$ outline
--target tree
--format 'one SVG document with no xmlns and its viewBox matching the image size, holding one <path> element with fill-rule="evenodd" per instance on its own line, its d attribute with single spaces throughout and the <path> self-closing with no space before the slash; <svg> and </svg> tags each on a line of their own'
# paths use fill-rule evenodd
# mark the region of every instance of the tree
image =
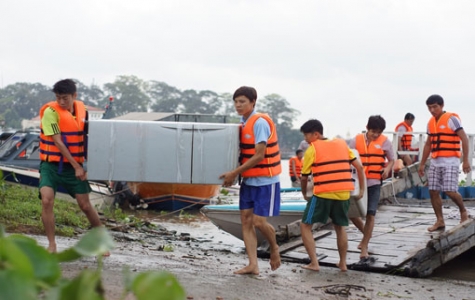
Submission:
<svg viewBox="0 0 475 300">
<path fill-rule="evenodd" d="M 181 96 L 181 92 L 177 88 L 170 86 L 163 82 L 155 81 L 149 81 L 147 93 L 151 99 L 151 110 L 155 112 L 176 112 L 180 104 Z"/>
<path fill-rule="evenodd" d="M 105 84 L 104 86 L 105 92 L 114 97 L 114 116 L 120 116 L 132 112 L 145 112 L 149 111 L 151 100 L 147 93 L 148 87 L 147 83 L 135 76 L 118 76 L 114 82 Z M 104 100 L 108 102 L 107 97 L 101 101 L 101 102 L 105 102 Z M 104 106 L 108 103 L 102 103 Z"/>
<path fill-rule="evenodd" d="M 85 85 L 80 81 L 76 79 L 73 80 L 76 82 L 78 97 L 78 99 L 82 100 L 86 105 L 89 105 L 97 107 L 101 105 L 101 101 L 104 97 L 104 93 L 99 86 L 93 83 L 89 86 L 89 87 Z"/>
<path fill-rule="evenodd" d="M 257 101 L 258 111 L 263 112 L 268 114 L 276 124 L 276 127 L 279 138 L 279 145 L 283 150 L 296 148 L 295 145 L 302 139 L 301 134 L 297 131 L 292 129 L 293 125 L 293 121 L 300 113 L 296 110 L 290 107 L 290 105 L 286 99 L 277 94 L 270 94 Z"/>
<path fill-rule="evenodd" d="M 4 116 L 8 109 L 11 117 L 5 117 L 6 126 L 15 128 L 19 128 L 21 123 L 21 119 L 31 119 L 39 114 L 39 108 L 46 103 L 54 99 L 54 95 L 51 90 L 51 88 L 39 83 L 15 83 L 0 90 L 0 110 Z"/>
</svg>

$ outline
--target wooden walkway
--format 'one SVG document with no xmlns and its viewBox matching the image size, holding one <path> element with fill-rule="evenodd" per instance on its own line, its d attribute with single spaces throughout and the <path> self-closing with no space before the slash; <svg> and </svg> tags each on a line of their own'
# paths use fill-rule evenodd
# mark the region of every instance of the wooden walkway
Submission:
<svg viewBox="0 0 475 300">
<path fill-rule="evenodd" d="M 376 217 L 373 235 L 369 245 L 370 259 L 364 261 L 359 258 L 360 252 L 357 247 L 363 235 L 351 224 L 347 230 L 349 243 L 347 259 L 349 269 L 397 274 L 413 277 L 427 277 L 438 267 L 464 252 L 475 246 L 475 220 L 471 219 L 461 224 L 457 206 L 444 207 L 444 214 L 446 227 L 444 231 L 428 232 L 427 228 L 436 220 L 430 202 L 425 201 L 426 206 L 380 205 Z M 339 260 L 338 252 L 336 246 L 336 235 L 331 229 L 330 224 L 320 230 L 321 234 L 315 234 L 317 252 L 320 264 L 326 266 L 334 266 Z M 302 245 L 281 252 L 282 258 L 301 260 L 306 261 L 308 257 Z M 475 216 L 475 208 L 468 208 L 470 214 Z M 285 243 L 280 249 L 287 249 Z M 295 247 L 296 241 L 293 241 Z"/>
</svg>

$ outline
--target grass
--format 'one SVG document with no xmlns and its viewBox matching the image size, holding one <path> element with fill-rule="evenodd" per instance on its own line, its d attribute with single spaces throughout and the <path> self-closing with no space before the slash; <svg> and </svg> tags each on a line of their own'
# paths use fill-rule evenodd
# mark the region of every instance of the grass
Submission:
<svg viewBox="0 0 475 300">
<path fill-rule="evenodd" d="M 41 219 L 41 202 L 38 197 L 38 189 L 27 188 L 17 185 L 10 185 L 0 180 L 0 224 L 4 225 L 7 232 L 16 233 L 44 234 L 44 228 Z M 72 203 L 62 200 L 55 200 L 54 212 L 56 225 L 56 235 L 71 237 L 75 235 L 79 229 L 87 229 L 89 226 L 89 222 L 76 203 Z"/>
</svg>

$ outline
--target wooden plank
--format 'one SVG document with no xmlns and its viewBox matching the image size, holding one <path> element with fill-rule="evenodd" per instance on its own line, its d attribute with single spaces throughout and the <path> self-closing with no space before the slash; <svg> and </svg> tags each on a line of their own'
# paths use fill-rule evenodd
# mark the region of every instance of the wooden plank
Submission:
<svg viewBox="0 0 475 300">
<path fill-rule="evenodd" d="M 463 223 L 459 224 L 456 226 L 442 233 L 436 238 L 432 239 L 427 243 L 427 247 L 431 247 L 438 251 L 442 251 L 453 246 L 461 243 L 475 234 L 475 220 L 468 220 Z"/>
<path fill-rule="evenodd" d="M 300 239 L 296 239 L 285 244 L 279 246 L 279 251 L 281 254 L 288 251 L 296 248 L 304 244 L 301 238 Z M 315 232 L 314 232 L 313 236 L 314 240 L 316 240 L 326 236 L 331 235 L 332 231 L 330 230 L 320 230 Z"/>
</svg>

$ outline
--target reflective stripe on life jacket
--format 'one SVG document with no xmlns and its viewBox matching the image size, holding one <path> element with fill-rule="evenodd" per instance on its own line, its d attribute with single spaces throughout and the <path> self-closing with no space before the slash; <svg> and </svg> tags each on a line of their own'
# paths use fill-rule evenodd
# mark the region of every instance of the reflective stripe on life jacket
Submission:
<svg viewBox="0 0 475 300">
<path fill-rule="evenodd" d="M 402 150 L 411 150 L 412 142 L 412 138 L 413 138 L 412 134 L 403 134 L 401 138 L 401 144 Z M 397 125 L 395 131 L 398 132 L 398 128 L 403 125 L 406 129 L 406 133 L 410 133 L 413 132 L 412 126 L 410 126 L 406 123 L 403 121 Z"/>
<path fill-rule="evenodd" d="M 328 192 L 337 192 L 350 191 L 354 190 L 354 185 L 351 173 L 349 150 L 344 140 L 340 139 L 335 139 L 333 140 L 318 140 L 311 143 L 311 147 L 314 147 L 315 151 L 315 158 L 312 166 L 312 170 L 314 186 L 314 194 L 318 194 Z"/>
<path fill-rule="evenodd" d="M 430 120 L 428 126 L 428 133 L 430 138 L 431 144 L 431 158 L 442 157 L 460 157 L 461 155 L 460 137 L 450 128 L 448 124 L 450 117 L 454 116 L 459 118 L 457 114 L 444 112 L 437 121 L 434 116 Z"/>
<path fill-rule="evenodd" d="M 289 175 L 290 177 L 294 177 L 301 178 L 302 160 L 300 159 L 296 156 L 289 158 Z M 292 166 L 292 162 L 296 163 L 295 164 L 295 169 L 297 174 L 294 174 L 293 171 Z"/>
<path fill-rule="evenodd" d="M 42 119 L 46 108 L 50 107 L 58 114 L 59 120 L 58 124 L 61 131 L 61 139 L 75 160 L 79 163 L 84 162 L 85 153 L 84 138 L 84 129 L 86 114 L 86 110 L 83 102 L 75 100 L 73 104 L 74 106 L 75 117 L 67 110 L 60 107 L 55 100 L 44 105 L 40 110 L 40 120 Z M 43 130 L 41 123 L 40 144 L 40 158 L 42 161 L 55 162 L 69 162 L 61 153 L 54 143 L 52 136 L 45 136 Z"/>
<path fill-rule="evenodd" d="M 385 154 L 382 147 L 387 138 L 386 136 L 380 135 L 375 141 L 371 141 L 368 146 L 366 143 L 365 134 L 359 134 L 356 136 L 355 147 L 359 154 L 361 159 L 362 164 L 364 168 L 367 179 L 375 179 L 382 180 L 382 174 L 383 168 L 385 164 Z"/>
<path fill-rule="evenodd" d="M 258 118 L 263 118 L 269 124 L 271 133 L 267 141 L 264 159 L 257 164 L 252 168 L 245 171 L 241 174 L 244 177 L 270 177 L 275 176 L 281 173 L 281 161 L 277 134 L 275 126 L 270 117 L 266 114 L 257 113 L 250 116 L 244 127 L 244 124 L 241 131 L 240 144 L 241 153 L 240 160 L 242 165 L 255 154 L 255 138 L 253 129 L 254 125 Z"/>
</svg>

